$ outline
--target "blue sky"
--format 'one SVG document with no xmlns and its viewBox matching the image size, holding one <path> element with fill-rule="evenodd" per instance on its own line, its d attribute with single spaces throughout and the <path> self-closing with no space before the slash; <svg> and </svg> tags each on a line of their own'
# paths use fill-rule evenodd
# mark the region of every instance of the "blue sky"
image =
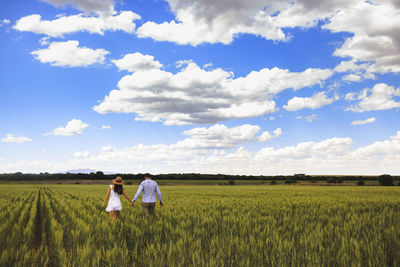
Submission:
<svg viewBox="0 0 400 267">
<path fill-rule="evenodd" d="M 0 12 L 0 91 L 0 172 L 52 172 L 85 168 L 117 172 L 266 174 L 400 174 L 400 53 L 400 6 L 396 0 L 356 1 L 345 0 L 316 3 L 310 0 L 282 1 L 181 0 L 133 1 L 49 0 L 20 2 L 4 0 Z"/>
</svg>

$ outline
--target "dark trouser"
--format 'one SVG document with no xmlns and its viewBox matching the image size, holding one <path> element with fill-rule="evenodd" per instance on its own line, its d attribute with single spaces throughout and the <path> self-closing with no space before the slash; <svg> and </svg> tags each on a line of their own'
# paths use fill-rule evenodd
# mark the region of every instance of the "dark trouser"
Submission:
<svg viewBox="0 0 400 267">
<path fill-rule="evenodd" d="M 143 215 L 146 211 L 151 215 L 154 215 L 155 207 L 155 203 L 143 203 L 142 201 L 142 211 Z"/>
</svg>

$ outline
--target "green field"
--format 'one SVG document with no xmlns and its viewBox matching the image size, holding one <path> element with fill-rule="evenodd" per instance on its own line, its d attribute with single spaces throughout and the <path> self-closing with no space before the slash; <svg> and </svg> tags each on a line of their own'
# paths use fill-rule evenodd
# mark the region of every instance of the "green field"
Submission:
<svg viewBox="0 0 400 267">
<path fill-rule="evenodd" d="M 155 218 L 141 215 L 140 206 L 131 207 L 125 199 L 121 199 L 124 207 L 119 221 L 111 223 L 108 214 L 100 208 L 107 190 L 107 185 L 44 185 L 0 184 L 0 266 L 400 266 L 400 187 L 360 187 L 346 186 L 340 187 L 265 185 L 221 186 L 160 186 L 166 204 L 162 209 L 157 205 Z M 131 197 L 136 191 L 137 185 L 130 185 L 125 187 Z"/>
</svg>

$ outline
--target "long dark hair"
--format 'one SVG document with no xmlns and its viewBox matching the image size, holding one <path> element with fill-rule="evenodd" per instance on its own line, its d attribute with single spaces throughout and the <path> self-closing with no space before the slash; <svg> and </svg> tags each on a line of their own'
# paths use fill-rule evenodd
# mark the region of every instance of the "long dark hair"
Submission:
<svg viewBox="0 0 400 267">
<path fill-rule="evenodd" d="M 123 192 L 123 186 L 121 185 L 114 184 L 113 187 L 114 192 L 119 193 L 117 194 L 122 194 Z"/>
</svg>

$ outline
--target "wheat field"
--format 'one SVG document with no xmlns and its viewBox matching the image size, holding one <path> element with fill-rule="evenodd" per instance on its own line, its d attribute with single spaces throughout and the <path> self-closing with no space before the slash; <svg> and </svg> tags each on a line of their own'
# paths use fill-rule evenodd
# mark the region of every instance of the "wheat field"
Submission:
<svg viewBox="0 0 400 267">
<path fill-rule="evenodd" d="M 123 209 L 119 220 L 111 222 L 107 213 L 100 208 L 107 190 L 107 185 L 41 185 L 1 184 L 0 192 L 0 266 L 400 266 L 400 187 L 365 187 L 283 186 L 250 185 L 246 186 L 161 186 L 165 205 L 162 209 L 158 204 L 155 217 L 143 216 L 139 205 L 133 207 L 122 197 Z M 124 186 L 130 197 L 136 192 L 137 185 Z"/>
</svg>

